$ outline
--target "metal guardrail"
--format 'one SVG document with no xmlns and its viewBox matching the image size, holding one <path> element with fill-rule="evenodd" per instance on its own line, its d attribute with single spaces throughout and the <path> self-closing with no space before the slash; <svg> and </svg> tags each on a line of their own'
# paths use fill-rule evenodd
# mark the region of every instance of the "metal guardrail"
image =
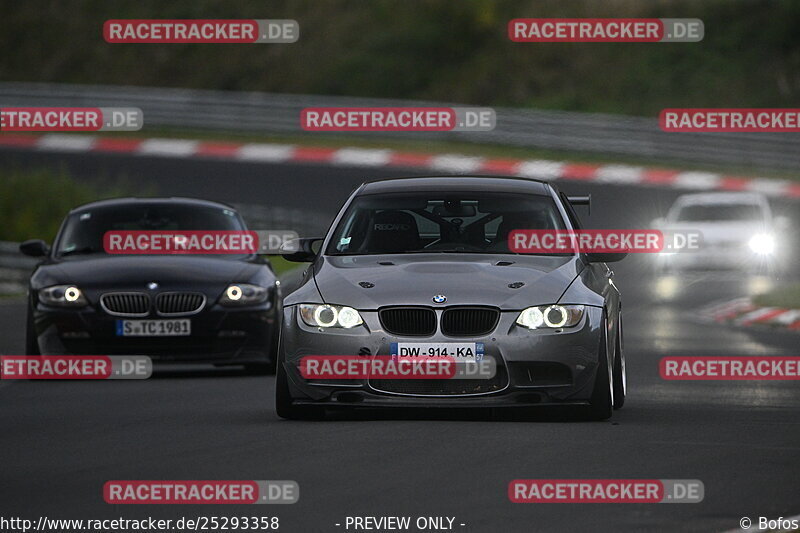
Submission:
<svg viewBox="0 0 800 533">
<path fill-rule="evenodd" d="M 771 170 L 800 170 L 800 137 L 790 133 L 670 133 L 660 131 L 657 119 L 614 115 L 507 108 L 496 108 L 497 127 L 489 132 L 414 133 L 414 138 L 452 140 L 467 142 L 631 156 L 699 163 L 719 163 Z M 319 133 L 310 134 L 301 130 L 299 120 L 301 109 L 313 106 L 449 106 L 458 104 L 434 102 L 343 97 L 138 87 L 4 82 L 0 84 L 0 106 L 54 106 L 139 107 L 144 111 L 145 125 L 222 131 L 281 134 L 330 135 Z M 370 133 L 374 136 L 409 138 L 409 133 Z"/>
</svg>

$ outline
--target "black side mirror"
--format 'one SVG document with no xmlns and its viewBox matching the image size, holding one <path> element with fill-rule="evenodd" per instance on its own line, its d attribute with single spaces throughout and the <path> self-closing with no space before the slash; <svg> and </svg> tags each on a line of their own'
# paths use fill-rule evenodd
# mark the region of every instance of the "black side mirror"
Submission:
<svg viewBox="0 0 800 533">
<path fill-rule="evenodd" d="M 606 263 L 611 262 L 616 262 L 620 261 L 626 257 L 629 253 L 587 253 L 586 255 L 589 262 L 592 263 L 602 262 Z"/>
<path fill-rule="evenodd" d="M 591 213 L 591 194 L 583 196 L 567 196 L 567 199 L 572 206 L 576 206 L 580 205 L 582 206 L 586 206 L 590 215 Z"/>
<path fill-rule="evenodd" d="M 289 261 L 296 262 L 310 262 L 314 260 L 319 252 L 320 245 L 323 240 L 322 238 L 301 238 L 285 242 L 281 247 L 280 251 L 283 258 Z"/>
<path fill-rule="evenodd" d="M 48 245 L 42 240 L 35 239 L 31 240 L 27 240 L 20 244 L 19 248 L 20 252 L 26 255 L 34 257 L 42 257 L 48 255 L 50 250 Z"/>
</svg>

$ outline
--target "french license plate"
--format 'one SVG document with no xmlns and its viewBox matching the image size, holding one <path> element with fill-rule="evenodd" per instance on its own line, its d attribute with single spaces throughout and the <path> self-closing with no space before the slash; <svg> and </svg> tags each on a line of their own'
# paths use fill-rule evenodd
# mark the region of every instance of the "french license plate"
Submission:
<svg viewBox="0 0 800 533">
<path fill-rule="evenodd" d="M 454 359 L 458 362 L 480 362 L 484 356 L 484 343 L 391 343 L 391 355 L 393 359 L 400 361 L 427 358 L 433 359 L 450 357 Z"/>
<path fill-rule="evenodd" d="M 159 320 L 116 320 L 116 336 L 143 337 L 189 336 L 191 333 L 191 319 L 163 319 Z"/>
</svg>

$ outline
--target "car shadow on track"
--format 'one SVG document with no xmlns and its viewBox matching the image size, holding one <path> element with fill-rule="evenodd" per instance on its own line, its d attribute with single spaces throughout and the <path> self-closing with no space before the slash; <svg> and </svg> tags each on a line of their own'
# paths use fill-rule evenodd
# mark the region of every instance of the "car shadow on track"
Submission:
<svg viewBox="0 0 800 533">
<path fill-rule="evenodd" d="M 176 366 L 178 365 L 155 365 L 150 379 L 200 378 L 250 377 L 258 376 L 259 374 L 249 371 L 242 366 L 216 367 L 208 365 Z"/>
<path fill-rule="evenodd" d="M 332 409 L 327 411 L 324 421 L 415 421 L 420 420 L 443 421 L 474 421 L 523 422 L 573 423 L 578 422 L 590 422 L 585 409 L 581 407 L 563 406 L 516 409 L 514 408 L 496 409 L 486 408 L 470 409 L 427 408 L 405 409 L 375 409 L 365 408 L 353 410 L 342 410 Z M 616 424 L 612 419 L 602 422 Z M 324 422 L 318 419 L 317 423 Z"/>
</svg>

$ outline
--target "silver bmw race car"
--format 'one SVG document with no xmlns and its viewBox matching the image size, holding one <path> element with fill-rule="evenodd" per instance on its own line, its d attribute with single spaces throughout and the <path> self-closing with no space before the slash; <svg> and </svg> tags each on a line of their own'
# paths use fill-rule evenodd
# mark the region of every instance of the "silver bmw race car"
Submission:
<svg viewBox="0 0 800 533">
<path fill-rule="evenodd" d="M 538 255 L 513 252 L 509 246 L 509 233 L 518 229 L 572 230 L 581 228 L 572 205 L 589 203 L 588 197 L 568 197 L 549 183 L 511 177 L 423 177 L 382 180 L 363 184 L 347 200 L 324 239 L 302 239 L 285 259 L 310 263 L 298 288 L 285 297 L 276 382 L 276 408 L 279 416 L 290 419 L 323 417 L 327 410 L 364 407 L 527 408 L 545 405 L 575 405 L 592 419 L 606 419 L 625 402 L 626 384 L 619 294 L 607 263 L 621 259 L 626 254 L 551 253 Z M 304 370 L 304 357 L 395 358 L 408 354 L 466 356 L 465 363 L 492 359 L 492 374 L 454 379 L 389 379 L 384 375 L 310 376 Z"/>
</svg>

